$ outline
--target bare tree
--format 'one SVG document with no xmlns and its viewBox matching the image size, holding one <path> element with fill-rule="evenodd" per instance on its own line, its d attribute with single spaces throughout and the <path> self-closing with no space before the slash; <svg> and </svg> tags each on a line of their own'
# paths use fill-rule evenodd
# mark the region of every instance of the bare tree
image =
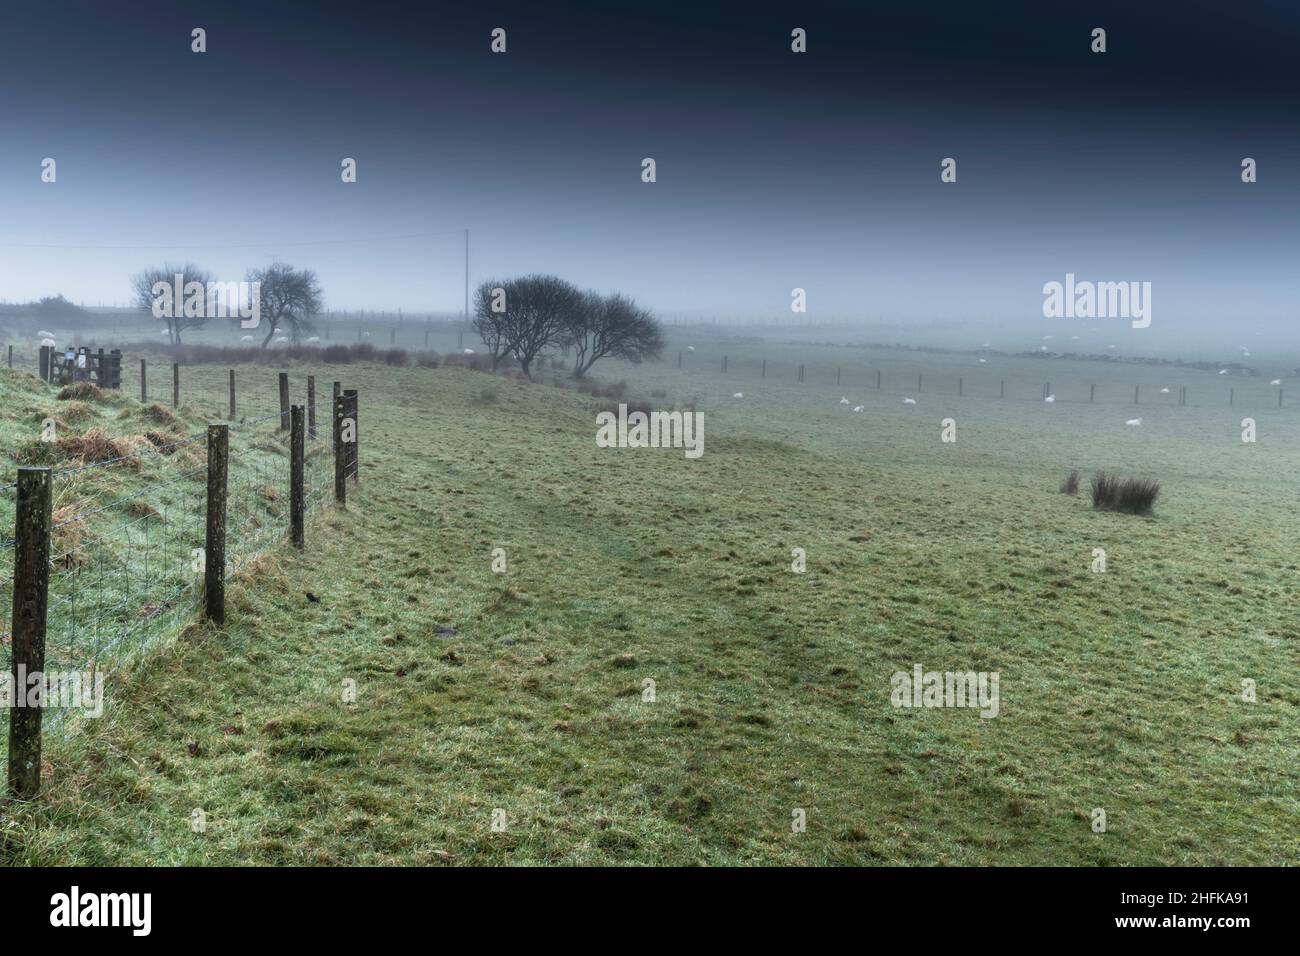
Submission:
<svg viewBox="0 0 1300 956">
<path fill-rule="evenodd" d="M 168 299 L 172 304 L 165 310 L 171 314 L 162 316 L 167 323 L 170 344 L 180 345 L 182 329 L 200 327 L 207 321 L 206 308 L 206 291 L 201 291 L 186 314 L 185 301 L 186 297 L 185 288 L 192 282 L 201 283 L 204 289 L 211 278 L 211 274 L 188 262 L 183 265 L 166 264 L 160 267 L 147 269 L 131 277 L 131 283 L 137 306 L 142 311 L 152 313 L 155 301 L 162 302 L 161 293 L 155 295 L 154 288 L 160 282 L 169 288 Z M 174 288 L 178 275 L 180 284 L 179 289 Z M 180 298 L 172 301 L 178 293 Z"/>
<path fill-rule="evenodd" d="M 545 349 L 561 344 L 567 335 L 566 324 L 572 313 L 581 307 L 582 293 L 571 284 L 555 276 L 533 274 L 504 284 L 506 310 L 503 319 L 504 337 L 508 350 L 519 362 L 524 373 L 530 377 L 532 363 Z"/>
<path fill-rule="evenodd" d="M 567 342 L 575 351 L 574 378 L 581 379 L 598 359 L 610 356 L 639 365 L 643 360 L 659 358 L 665 345 L 663 334 L 658 322 L 648 310 L 638 308 L 633 300 L 620 294 L 602 296 L 594 292 L 588 292 L 583 295 L 580 306 L 569 313 L 566 323 Z"/>
<path fill-rule="evenodd" d="M 282 263 L 274 263 L 267 268 L 249 273 L 248 282 L 259 282 L 260 319 L 269 325 L 261 347 L 266 348 L 277 330 L 283 330 L 281 323 L 287 323 L 292 341 L 297 345 L 305 334 L 314 330 L 313 318 L 323 309 L 323 295 L 313 270 L 295 270 L 292 266 Z"/>
<path fill-rule="evenodd" d="M 507 284 L 496 280 L 488 280 L 477 286 L 474 296 L 474 314 L 472 325 L 492 357 L 493 372 L 510 351 L 509 331 L 504 307 L 508 302 Z"/>
</svg>

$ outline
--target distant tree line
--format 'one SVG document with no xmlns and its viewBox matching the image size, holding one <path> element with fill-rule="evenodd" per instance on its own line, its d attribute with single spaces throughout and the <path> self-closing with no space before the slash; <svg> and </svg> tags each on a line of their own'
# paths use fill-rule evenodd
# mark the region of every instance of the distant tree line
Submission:
<svg viewBox="0 0 1300 956">
<path fill-rule="evenodd" d="M 261 347 L 266 348 L 277 331 L 286 332 L 294 344 L 299 344 L 302 338 L 315 330 L 314 319 L 323 309 L 323 295 L 315 273 L 310 270 L 298 270 L 289 265 L 276 262 L 265 268 L 248 271 L 245 282 L 258 283 L 259 293 L 260 321 L 266 325 Z M 167 264 L 147 269 L 130 277 L 137 309 L 152 314 L 157 282 L 171 287 L 179 274 L 182 290 L 191 283 L 197 283 L 206 288 L 213 280 L 212 274 L 188 261 L 182 265 Z M 204 309 L 193 315 L 178 307 L 162 319 L 167 325 L 170 344 L 181 345 L 183 330 L 203 327 L 211 317 Z"/>
<path fill-rule="evenodd" d="M 536 274 L 504 281 L 489 280 L 476 287 L 472 324 L 490 353 L 494 370 L 508 356 L 515 359 L 529 379 L 536 358 L 549 349 L 572 350 L 574 354 L 573 376 L 581 380 L 599 358 L 612 357 L 635 363 L 659 358 L 666 342 L 659 322 L 648 310 L 638 307 L 632 299 L 620 294 L 605 295 L 592 291 L 583 291 L 556 276 Z"/>
</svg>

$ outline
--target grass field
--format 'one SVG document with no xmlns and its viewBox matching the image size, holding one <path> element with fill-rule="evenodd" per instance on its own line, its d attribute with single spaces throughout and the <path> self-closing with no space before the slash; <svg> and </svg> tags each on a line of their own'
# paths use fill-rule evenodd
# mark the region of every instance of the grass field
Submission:
<svg viewBox="0 0 1300 956">
<path fill-rule="evenodd" d="M 344 511 L 321 509 L 302 555 L 280 546 L 231 585 L 226 628 L 192 622 L 108 688 L 106 714 L 46 743 L 49 772 L 41 800 L 0 814 L 0 860 L 15 864 L 835 863 L 840 864 L 1292 864 L 1300 862 L 1300 646 L 1297 636 L 1300 410 L 1276 407 L 1276 388 L 1192 370 L 858 350 L 736 341 L 703 343 L 676 369 L 680 340 L 662 365 L 596 367 L 657 405 L 693 403 L 706 419 L 705 451 L 596 448 L 592 397 L 455 368 L 289 367 L 297 390 L 307 372 L 361 390 L 361 478 Z M 1001 708 L 994 720 L 967 709 L 894 709 L 890 676 L 920 663 L 928 670 L 999 672 Z M 1056 489 L 1070 468 L 1159 478 L 1163 492 L 1151 518 L 1100 512 Z M 225 407 L 225 367 L 186 368 L 182 404 L 193 429 Z M 274 410 L 274 368 L 240 370 L 250 415 Z M 8 459 L 23 437 L 12 422 L 0 430 Z M 1257 420 L 1258 442 L 1240 441 L 1244 416 Z M 806 573 L 791 571 L 791 549 L 807 551 Z M 941 442 L 941 419 L 954 418 L 957 441 Z M 1091 571 L 1094 547 L 1107 551 L 1106 572 Z M 114 413 L 133 409 L 131 376 Z M 1241 699 L 1244 679 L 1257 681 L 1256 702 Z M 191 832 L 193 809 L 206 814 L 206 832 Z M 1094 809 L 1106 810 L 1106 832 L 1093 832 Z M 505 549 L 506 573 L 491 570 L 496 548 Z M 806 831 L 791 832 L 795 811 L 806 811 Z M 798 363 L 818 370 L 797 384 Z M 1040 400 L 1049 380 L 1058 403 Z"/>
</svg>

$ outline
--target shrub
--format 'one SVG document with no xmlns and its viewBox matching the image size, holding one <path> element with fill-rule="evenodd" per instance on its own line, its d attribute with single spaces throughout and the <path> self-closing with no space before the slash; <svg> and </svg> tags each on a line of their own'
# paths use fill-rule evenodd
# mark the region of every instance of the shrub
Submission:
<svg viewBox="0 0 1300 956">
<path fill-rule="evenodd" d="M 352 352 L 348 346 L 344 345 L 331 345 L 322 350 L 321 358 L 324 363 L 333 364 L 347 364 L 352 362 Z"/>
<path fill-rule="evenodd" d="M 406 366 L 409 362 L 409 357 L 407 352 L 401 349 L 393 348 L 386 351 L 383 356 L 385 364 L 391 366 Z"/>
<path fill-rule="evenodd" d="M 84 381 L 71 384 L 62 388 L 57 395 L 58 400 L 65 400 L 102 401 L 104 395 L 96 384 Z"/>
<path fill-rule="evenodd" d="M 1148 514 L 1152 512 L 1155 501 L 1160 491 L 1160 484 L 1158 480 L 1133 478 L 1125 479 L 1102 472 L 1093 477 L 1091 484 L 1091 495 L 1093 506 L 1100 509 L 1117 511 L 1134 514 Z"/>
<path fill-rule="evenodd" d="M 1072 495 L 1077 495 L 1079 488 L 1079 473 L 1077 469 L 1073 469 L 1062 482 L 1059 489 L 1061 493 Z"/>
<path fill-rule="evenodd" d="M 439 358 L 436 353 L 430 351 L 426 352 L 421 352 L 416 354 L 415 359 L 416 365 L 421 368 L 437 368 L 439 365 Z"/>
</svg>

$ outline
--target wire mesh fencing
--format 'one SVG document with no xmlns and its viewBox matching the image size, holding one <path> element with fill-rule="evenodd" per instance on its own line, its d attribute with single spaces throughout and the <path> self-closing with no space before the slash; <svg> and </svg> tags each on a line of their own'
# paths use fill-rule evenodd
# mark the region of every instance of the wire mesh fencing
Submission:
<svg viewBox="0 0 1300 956">
<path fill-rule="evenodd" d="M 28 798 L 39 789 L 39 734 L 67 732 L 72 715 L 102 712 L 102 680 L 142 659 L 145 652 L 176 632 L 201 609 L 219 622 L 224 619 L 224 584 L 290 536 L 301 547 L 305 517 L 326 507 L 332 490 L 341 504 L 337 476 L 356 478 L 355 390 L 331 404 L 319 405 L 309 387 L 309 403 L 288 409 L 292 428 L 285 432 L 281 412 L 211 426 L 202 435 L 150 435 L 129 440 L 100 439 L 80 451 L 90 459 L 56 468 L 20 468 L 17 482 L 0 488 L 0 493 L 15 496 L 15 534 L 0 540 L 0 608 L 13 609 L 8 620 L 0 621 L 0 662 L 9 679 L 0 692 L 11 713 L 9 741 L 0 740 L 9 768 L 9 791 Z M 208 506 L 216 499 L 221 503 L 220 541 L 214 541 Z M 220 463 L 209 453 L 220 437 Z M 223 602 L 214 615 L 214 596 Z M 208 566 L 213 553 L 220 568 Z"/>
</svg>

